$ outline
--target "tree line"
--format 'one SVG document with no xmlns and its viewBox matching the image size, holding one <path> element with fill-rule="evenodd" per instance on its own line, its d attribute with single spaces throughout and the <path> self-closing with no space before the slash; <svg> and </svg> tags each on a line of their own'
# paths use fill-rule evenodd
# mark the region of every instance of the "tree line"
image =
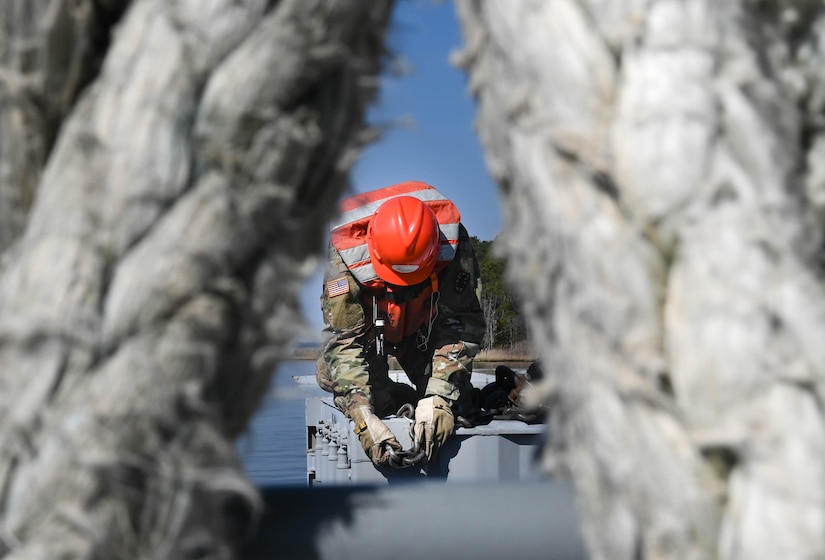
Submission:
<svg viewBox="0 0 825 560">
<path fill-rule="evenodd" d="M 495 254 L 494 247 L 495 241 L 484 241 L 475 236 L 471 236 L 471 242 L 479 264 L 481 284 L 481 303 L 486 323 L 486 331 L 483 343 L 484 349 L 505 348 L 512 349 L 515 345 L 528 339 L 525 319 L 521 311 L 521 303 L 506 282 L 506 260 Z"/>
</svg>

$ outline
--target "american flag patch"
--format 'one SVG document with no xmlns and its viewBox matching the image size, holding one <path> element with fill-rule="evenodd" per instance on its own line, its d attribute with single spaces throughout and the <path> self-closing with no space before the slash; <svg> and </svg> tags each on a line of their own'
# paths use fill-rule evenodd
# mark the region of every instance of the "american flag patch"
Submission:
<svg viewBox="0 0 825 560">
<path fill-rule="evenodd" d="M 346 277 L 342 277 L 337 279 L 328 281 L 326 284 L 327 293 L 329 297 L 333 297 L 344 294 L 349 292 L 349 285 Z"/>
</svg>

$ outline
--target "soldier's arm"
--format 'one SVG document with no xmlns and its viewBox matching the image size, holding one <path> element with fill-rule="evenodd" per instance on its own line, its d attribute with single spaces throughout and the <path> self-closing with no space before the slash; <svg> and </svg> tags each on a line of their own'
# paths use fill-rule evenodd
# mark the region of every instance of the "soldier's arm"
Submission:
<svg viewBox="0 0 825 560">
<path fill-rule="evenodd" d="M 473 360 L 478 352 L 485 332 L 485 321 L 480 302 L 480 292 L 481 288 L 478 265 L 467 232 L 462 225 L 456 255 L 448 267 L 439 274 L 439 295 L 438 316 L 435 324 L 431 342 L 435 348 L 432 373 L 426 391 L 426 395 L 440 395 L 452 401 L 458 400 L 461 389 L 469 389 Z"/>
<path fill-rule="evenodd" d="M 365 350 L 367 325 L 364 310 L 360 300 L 360 286 L 346 267 L 336 249 L 329 247 L 329 262 L 324 278 L 324 286 L 321 301 L 325 327 L 323 331 L 323 352 L 328 370 L 330 387 L 335 397 L 336 404 L 344 411 L 348 410 L 353 393 L 360 393 L 369 398 L 369 373 Z"/>
</svg>

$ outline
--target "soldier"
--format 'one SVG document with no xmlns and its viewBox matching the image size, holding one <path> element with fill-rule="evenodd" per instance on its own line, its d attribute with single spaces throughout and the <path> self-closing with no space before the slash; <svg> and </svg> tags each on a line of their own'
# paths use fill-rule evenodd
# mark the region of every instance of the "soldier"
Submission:
<svg viewBox="0 0 825 560">
<path fill-rule="evenodd" d="M 414 439 L 430 461 L 453 432 L 456 412 L 470 405 L 472 362 L 479 349 L 485 328 L 480 302 L 479 271 L 471 243 L 456 206 L 432 186 L 412 181 L 353 196 L 342 202 L 340 219 L 331 229 L 328 265 L 321 300 L 325 326 L 323 333 L 324 348 L 315 373 L 320 387 L 334 394 L 334 402 L 355 424 L 354 430 L 367 455 L 376 465 L 386 465 L 402 447 L 381 418 L 397 411 L 406 403 L 415 405 Z M 388 375 L 387 355 L 394 356 L 414 387 L 392 381 Z"/>
</svg>

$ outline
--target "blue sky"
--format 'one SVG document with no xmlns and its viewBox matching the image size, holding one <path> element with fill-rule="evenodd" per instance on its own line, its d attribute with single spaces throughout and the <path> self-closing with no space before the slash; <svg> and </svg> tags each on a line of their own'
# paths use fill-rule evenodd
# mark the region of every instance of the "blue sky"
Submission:
<svg viewBox="0 0 825 560">
<path fill-rule="evenodd" d="M 463 42 L 453 3 L 430 0 L 400 0 L 396 6 L 389 38 L 389 48 L 403 60 L 409 72 L 400 78 L 384 77 L 377 102 L 370 114 L 370 121 L 378 123 L 390 123 L 401 120 L 410 121 L 412 125 L 390 129 L 381 140 L 367 148 L 353 170 L 351 179 L 356 192 L 364 192 L 407 180 L 419 180 L 432 184 L 456 203 L 468 232 L 482 240 L 493 240 L 500 230 L 502 222 L 499 193 L 485 166 L 482 150 L 473 130 L 475 105 L 467 90 L 467 76 L 449 63 L 450 53 L 460 48 Z M 309 282 L 301 297 L 304 313 L 312 329 L 319 331 L 323 326 L 319 305 L 321 277 L 320 271 Z"/>
</svg>

